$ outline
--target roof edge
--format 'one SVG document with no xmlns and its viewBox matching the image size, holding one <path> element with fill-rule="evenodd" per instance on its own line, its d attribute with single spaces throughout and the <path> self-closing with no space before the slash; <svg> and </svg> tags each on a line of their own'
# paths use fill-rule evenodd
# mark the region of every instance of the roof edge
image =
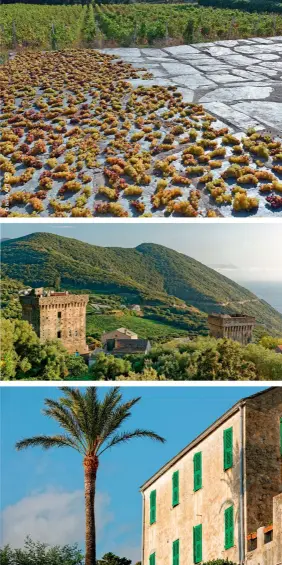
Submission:
<svg viewBox="0 0 282 565">
<path fill-rule="evenodd" d="M 223 423 L 240 409 L 240 407 L 245 405 L 247 401 L 253 398 L 266 393 L 275 389 L 279 387 L 269 387 L 262 391 L 256 393 L 247 397 L 241 399 L 207 428 L 191 442 L 186 446 L 176 455 L 165 464 L 141 486 L 139 490 L 143 493 L 156 480 L 160 477 L 171 467 L 186 454 L 199 444 L 202 441 L 207 437 Z"/>
</svg>

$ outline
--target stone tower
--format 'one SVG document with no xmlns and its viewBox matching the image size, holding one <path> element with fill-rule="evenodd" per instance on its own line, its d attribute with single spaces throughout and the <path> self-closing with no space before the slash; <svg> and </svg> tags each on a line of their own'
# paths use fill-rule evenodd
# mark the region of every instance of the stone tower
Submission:
<svg viewBox="0 0 282 565">
<path fill-rule="evenodd" d="M 42 342 L 57 339 L 65 346 L 69 353 L 76 353 L 85 354 L 89 351 L 86 342 L 86 307 L 89 298 L 88 295 L 77 295 L 66 292 L 60 292 L 46 291 L 42 288 L 37 288 L 20 294 L 20 300 L 23 312 L 23 319 L 29 322 L 33 327 Z"/>
<path fill-rule="evenodd" d="M 253 330 L 256 322 L 255 318 L 241 314 L 227 315 L 229 314 L 210 314 L 208 317 L 208 324 L 210 335 L 218 339 L 223 338 L 231 339 L 245 345 L 251 342 Z"/>
</svg>

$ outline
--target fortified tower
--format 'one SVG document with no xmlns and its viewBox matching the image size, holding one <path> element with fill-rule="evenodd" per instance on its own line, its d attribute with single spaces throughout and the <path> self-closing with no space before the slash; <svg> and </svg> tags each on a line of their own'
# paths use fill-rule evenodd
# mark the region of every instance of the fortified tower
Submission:
<svg viewBox="0 0 282 565">
<path fill-rule="evenodd" d="M 66 292 L 60 292 L 46 291 L 42 288 L 35 288 L 20 295 L 20 300 L 23 312 L 23 319 L 29 322 L 33 327 L 42 342 L 56 339 L 60 340 L 69 353 L 76 353 L 85 354 L 89 351 L 86 342 L 86 307 L 89 298 L 88 295 L 77 295 Z"/>
<path fill-rule="evenodd" d="M 253 330 L 256 322 L 255 318 L 241 314 L 227 315 L 229 314 L 210 314 L 208 317 L 208 324 L 210 335 L 218 339 L 225 338 L 240 342 L 241 344 L 246 345 L 251 342 Z"/>
</svg>

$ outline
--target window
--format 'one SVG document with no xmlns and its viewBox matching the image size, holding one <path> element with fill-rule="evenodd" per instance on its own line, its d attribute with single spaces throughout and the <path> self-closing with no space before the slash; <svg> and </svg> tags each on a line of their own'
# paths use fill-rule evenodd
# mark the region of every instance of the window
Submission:
<svg viewBox="0 0 282 565">
<path fill-rule="evenodd" d="M 150 492 L 150 524 L 152 524 L 156 522 L 156 490 Z"/>
<path fill-rule="evenodd" d="M 271 543 L 269 542 L 273 541 L 273 529 L 270 529 L 264 533 L 264 544 Z"/>
<path fill-rule="evenodd" d="M 194 466 L 194 491 L 196 491 L 202 488 L 202 454 L 202 452 L 195 453 L 193 460 Z"/>
<path fill-rule="evenodd" d="M 280 417 L 280 453 L 282 456 L 282 417 Z"/>
<path fill-rule="evenodd" d="M 226 470 L 232 467 L 233 465 L 233 429 L 232 427 L 225 430 L 224 431 L 224 470 Z"/>
<path fill-rule="evenodd" d="M 251 537 L 248 541 L 247 547 L 248 551 L 249 552 L 253 551 L 257 549 L 257 537 Z"/>
<path fill-rule="evenodd" d="M 156 565 L 156 562 L 155 553 L 152 553 L 149 558 L 149 565 Z"/>
<path fill-rule="evenodd" d="M 60 339 L 61 337 L 61 331 L 58 331 L 57 334 L 57 338 Z"/>
<path fill-rule="evenodd" d="M 61 311 L 58 311 L 57 314 L 57 318 L 60 319 L 61 319 L 61 313 L 62 315 Z"/>
<path fill-rule="evenodd" d="M 179 549 L 179 539 L 173 542 L 172 553 L 172 565 L 179 565 L 179 560 L 180 556 Z"/>
<path fill-rule="evenodd" d="M 174 507 L 178 505 L 179 503 L 179 471 L 177 471 L 173 473 L 172 478 L 172 506 Z"/>
<path fill-rule="evenodd" d="M 201 562 L 202 560 L 202 524 L 198 525 L 193 528 L 193 543 L 194 563 L 196 564 Z"/>
<path fill-rule="evenodd" d="M 225 517 L 224 515 L 225 523 L 225 549 L 228 549 L 234 546 L 234 508 L 235 507 L 231 506 L 225 510 Z"/>
<path fill-rule="evenodd" d="M 72 335 L 72 331 L 73 330 L 69 329 L 69 337 L 73 336 Z"/>
</svg>

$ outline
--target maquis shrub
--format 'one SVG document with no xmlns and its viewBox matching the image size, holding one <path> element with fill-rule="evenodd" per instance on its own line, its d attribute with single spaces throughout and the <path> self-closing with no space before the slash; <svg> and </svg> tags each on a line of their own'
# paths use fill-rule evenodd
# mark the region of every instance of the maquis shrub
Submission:
<svg viewBox="0 0 282 565">
<path fill-rule="evenodd" d="M 206 562 L 201 565 L 237 565 L 237 563 L 232 562 L 234 561 L 229 561 L 225 559 L 215 559 L 212 561 L 204 561 Z"/>
</svg>

